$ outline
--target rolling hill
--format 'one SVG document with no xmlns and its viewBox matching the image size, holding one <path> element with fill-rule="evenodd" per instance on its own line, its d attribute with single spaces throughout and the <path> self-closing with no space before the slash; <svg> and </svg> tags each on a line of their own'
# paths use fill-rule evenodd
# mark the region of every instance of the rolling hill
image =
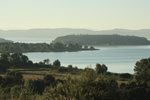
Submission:
<svg viewBox="0 0 150 100">
<path fill-rule="evenodd" d="M 73 44 L 77 43 L 83 45 L 150 45 L 150 41 L 149 41 L 145 38 L 144 37 L 130 36 L 114 35 L 66 35 L 68 36 L 64 36 L 56 38 L 53 42 L 57 42 L 66 43 L 64 44 L 75 43 Z"/>
<path fill-rule="evenodd" d="M 4 38 L 0 38 L 0 43 L 12 43 L 13 41 L 2 39 Z"/>
</svg>

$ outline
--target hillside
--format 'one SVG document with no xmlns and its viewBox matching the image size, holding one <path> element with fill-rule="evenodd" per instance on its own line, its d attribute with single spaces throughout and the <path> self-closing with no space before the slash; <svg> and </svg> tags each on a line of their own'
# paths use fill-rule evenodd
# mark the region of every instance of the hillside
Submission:
<svg viewBox="0 0 150 100">
<path fill-rule="evenodd" d="M 69 35 L 65 36 L 59 37 L 54 40 L 54 42 L 60 42 L 68 44 L 69 43 L 77 43 L 83 45 L 148 45 L 150 44 L 150 40 L 149 42 L 146 38 L 134 36 L 129 36 L 113 35 Z"/>
<path fill-rule="evenodd" d="M 9 43 L 13 42 L 13 41 L 2 39 L 4 38 L 0 38 L 0 43 Z"/>
</svg>

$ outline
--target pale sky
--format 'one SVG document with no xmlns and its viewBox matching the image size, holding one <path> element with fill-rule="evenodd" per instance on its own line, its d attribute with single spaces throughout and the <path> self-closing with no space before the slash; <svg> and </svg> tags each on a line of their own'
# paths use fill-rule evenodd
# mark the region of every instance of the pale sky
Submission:
<svg viewBox="0 0 150 100">
<path fill-rule="evenodd" d="M 13 29 L 21 29 L 42 28 L 84 28 L 98 30 L 112 29 L 116 28 L 131 29 L 143 29 L 150 28 L 150 0 L 0 0 L 0 29 L 6 29 L 4 30 Z"/>
</svg>

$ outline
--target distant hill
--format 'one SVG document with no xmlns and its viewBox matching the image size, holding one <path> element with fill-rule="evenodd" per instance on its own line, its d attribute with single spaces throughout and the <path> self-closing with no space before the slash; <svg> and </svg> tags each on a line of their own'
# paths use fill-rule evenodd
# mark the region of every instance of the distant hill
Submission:
<svg viewBox="0 0 150 100">
<path fill-rule="evenodd" d="M 150 29 L 135 30 L 121 29 L 106 30 L 98 31 L 91 30 L 85 29 L 80 29 L 64 28 L 48 28 L 46 29 L 37 29 L 21 30 L 0 30 L 0 37 L 21 37 L 38 38 L 55 38 L 59 36 L 72 35 L 88 34 L 91 35 L 110 35 L 115 34 L 124 35 L 135 36 L 144 37 L 150 39 Z"/>
<path fill-rule="evenodd" d="M 64 36 L 56 38 L 53 42 L 59 42 L 68 44 L 69 43 L 77 43 L 83 45 L 150 45 L 150 40 L 149 42 L 146 38 L 134 36 L 129 36 L 113 35 L 66 35 L 68 36 Z"/>
<path fill-rule="evenodd" d="M 0 43 L 12 43 L 13 41 L 2 39 L 4 38 L 0 38 Z"/>
</svg>

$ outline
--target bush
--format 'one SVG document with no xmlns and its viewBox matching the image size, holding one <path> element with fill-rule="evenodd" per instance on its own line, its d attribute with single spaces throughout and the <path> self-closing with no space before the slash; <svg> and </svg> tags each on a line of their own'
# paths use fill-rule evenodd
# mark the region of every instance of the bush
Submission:
<svg viewBox="0 0 150 100">
<path fill-rule="evenodd" d="M 23 80 L 24 82 L 22 74 L 20 72 L 14 71 L 8 71 L 6 74 L 6 75 L 3 80 L 3 84 L 4 88 L 6 86 L 11 86 L 23 84 Z"/>
<path fill-rule="evenodd" d="M 39 93 L 37 94 L 42 94 L 45 88 L 45 86 L 44 81 L 40 79 L 34 80 L 33 80 L 29 79 L 31 80 L 26 80 L 24 86 L 31 91 L 32 91 L 33 94 Z"/>
<path fill-rule="evenodd" d="M 49 85 L 54 86 L 55 84 L 55 77 L 53 77 L 53 76 L 49 74 L 50 75 L 46 75 L 44 78 L 44 82 L 45 86 L 51 86 Z"/>
</svg>

